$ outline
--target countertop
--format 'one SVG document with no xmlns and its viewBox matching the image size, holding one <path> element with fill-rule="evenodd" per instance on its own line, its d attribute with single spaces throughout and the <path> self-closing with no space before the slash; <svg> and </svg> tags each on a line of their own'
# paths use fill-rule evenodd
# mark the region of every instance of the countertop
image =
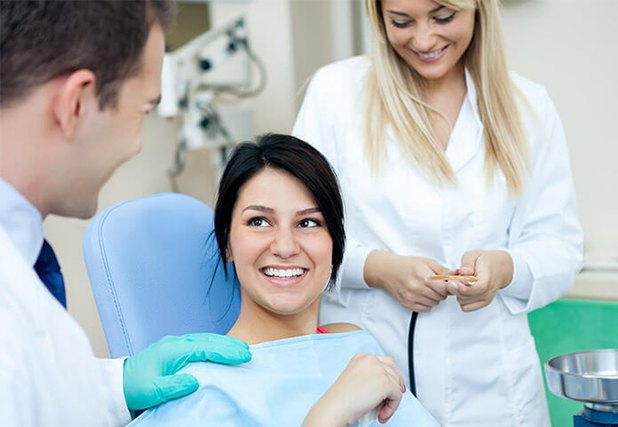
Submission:
<svg viewBox="0 0 618 427">
<path fill-rule="evenodd" d="M 583 270 L 576 278 L 572 291 L 568 295 L 569 298 L 604 300 L 612 300 L 618 302 L 618 271 L 605 271 Z"/>
</svg>

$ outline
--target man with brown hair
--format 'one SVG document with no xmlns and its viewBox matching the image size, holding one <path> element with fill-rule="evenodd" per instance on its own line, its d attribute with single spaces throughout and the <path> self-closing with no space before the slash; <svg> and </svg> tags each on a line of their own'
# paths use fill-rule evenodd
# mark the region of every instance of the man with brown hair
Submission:
<svg viewBox="0 0 618 427">
<path fill-rule="evenodd" d="M 173 374 L 190 361 L 209 361 L 237 364 L 251 359 L 248 347 L 242 341 L 211 334 L 167 338 L 126 359 L 105 360 L 95 358 L 84 332 L 65 309 L 64 287 L 55 256 L 43 238 L 42 221 L 49 214 L 88 219 L 96 212 L 99 190 L 117 167 L 139 151 L 143 116 L 154 108 L 160 97 L 160 77 L 164 47 L 164 31 L 174 19 L 174 5 L 168 0 L 101 0 L 81 1 L 59 0 L 1 0 L 0 5 L 0 347 L 0 418 L 3 426 L 120 426 L 130 421 L 129 410 L 143 409 L 195 391 L 199 385 L 193 376 Z"/>
</svg>

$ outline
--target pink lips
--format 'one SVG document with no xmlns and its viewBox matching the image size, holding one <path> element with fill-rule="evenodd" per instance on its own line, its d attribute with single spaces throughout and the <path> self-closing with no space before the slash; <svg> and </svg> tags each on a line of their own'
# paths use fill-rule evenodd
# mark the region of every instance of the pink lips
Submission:
<svg viewBox="0 0 618 427">
<path fill-rule="evenodd" d="M 416 58 L 420 61 L 426 63 L 432 63 L 437 61 L 443 57 L 446 53 L 447 49 L 450 45 L 447 45 L 442 48 L 436 51 L 431 52 L 427 53 L 422 53 L 412 50 Z"/>
<path fill-rule="evenodd" d="M 287 277 L 282 277 L 278 275 L 270 275 L 266 274 L 265 269 L 261 269 L 262 275 L 267 281 L 275 286 L 280 287 L 291 287 L 301 282 L 305 277 L 307 273 L 308 269 L 303 269 L 302 274 L 298 275 L 294 275 Z"/>
</svg>

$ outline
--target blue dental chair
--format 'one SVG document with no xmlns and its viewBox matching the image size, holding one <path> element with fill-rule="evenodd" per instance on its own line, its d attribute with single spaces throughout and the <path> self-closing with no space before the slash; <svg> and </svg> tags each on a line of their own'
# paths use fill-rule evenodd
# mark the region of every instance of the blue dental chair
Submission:
<svg viewBox="0 0 618 427">
<path fill-rule="evenodd" d="M 118 203 L 97 214 L 87 228 L 83 243 L 83 253 L 97 307 L 112 357 L 132 355 L 164 336 L 198 332 L 226 333 L 234 323 L 239 313 L 240 301 L 238 285 L 233 269 L 228 267 L 228 278 L 225 277 L 213 231 L 213 210 L 203 203 L 189 196 L 173 193 L 163 193 Z"/>
</svg>

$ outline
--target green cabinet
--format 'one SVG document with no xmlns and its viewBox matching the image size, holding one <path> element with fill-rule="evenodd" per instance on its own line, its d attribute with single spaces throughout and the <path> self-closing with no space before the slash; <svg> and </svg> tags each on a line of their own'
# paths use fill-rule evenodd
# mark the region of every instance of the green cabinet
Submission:
<svg viewBox="0 0 618 427">
<path fill-rule="evenodd" d="M 543 364 L 550 358 L 561 354 L 606 348 L 618 348 L 618 302 L 591 301 L 568 299 L 562 299 L 529 314 L 530 329 L 535 340 L 538 353 Z M 568 427 L 573 425 L 573 415 L 582 410 L 583 403 L 562 399 L 552 394 L 546 387 L 551 419 L 553 427 Z"/>
</svg>

